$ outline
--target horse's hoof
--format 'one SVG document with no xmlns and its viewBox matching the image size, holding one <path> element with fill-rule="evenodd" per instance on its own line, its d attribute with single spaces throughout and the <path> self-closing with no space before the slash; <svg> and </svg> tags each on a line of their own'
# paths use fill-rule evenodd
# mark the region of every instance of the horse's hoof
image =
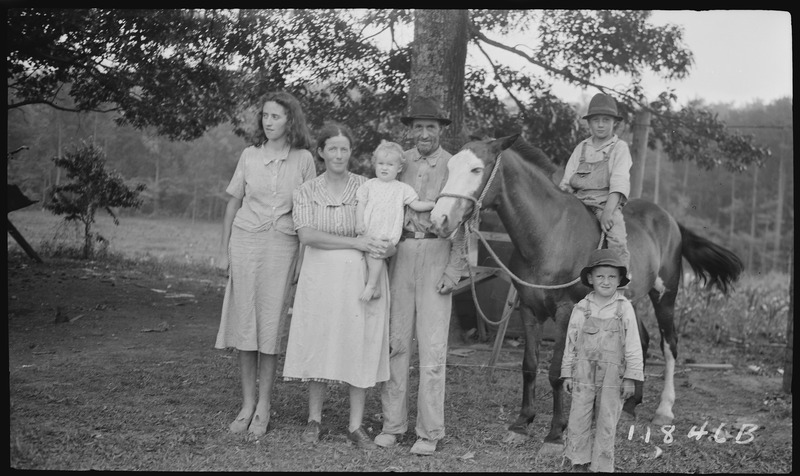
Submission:
<svg viewBox="0 0 800 476">
<path fill-rule="evenodd" d="M 669 416 L 664 415 L 656 414 L 651 422 L 656 426 L 672 425 L 674 418 Z"/>
<path fill-rule="evenodd" d="M 561 456 L 564 452 L 564 445 L 562 444 L 545 442 L 537 453 L 537 457 L 552 457 Z"/>
<path fill-rule="evenodd" d="M 505 444 L 519 445 L 527 442 L 528 437 L 527 436 L 514 431 L 508 431 L 502 441 Z"/>
<path fill-rule="evenodd" d="M 633 422 L 637 419 L 635 415 L 625 411 L 621 411 L 619 421 L 622 422 Z"/>
</svg>

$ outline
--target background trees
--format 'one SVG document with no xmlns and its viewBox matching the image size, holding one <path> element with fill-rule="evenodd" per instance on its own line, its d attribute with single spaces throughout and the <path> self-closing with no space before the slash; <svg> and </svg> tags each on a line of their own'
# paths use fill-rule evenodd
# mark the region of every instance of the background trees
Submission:
<svg viewBox="0 0 800 476">
<path fill-rule="evenodd" d="M 752 254 L 753 264 L 770 255 L 768 267 L 784 259 L 775 250 L 785 249 L 793 230 L 791 160 L 765 161 L 767 145 L 776 154 L 791 155 L 791 115 L 777 119 L 778 105 L 763 105 L 763 121 L 788 127 L 785 137 L 767 128 L 729 128 L 725 124 L 755 124 L 725 106 L 697 103 L 678 109 L 673 92 L 665 91 L 650 101 L 638 82 L 643 71 L 652 70 L 668 78 L 688 75 L 693 55 L 683 46 L 679 26 L 651 26 L 648 11 L 500 10 L 160 10 L 8 9 L 7 13 L 8 148 L 24 145 L 32 147 L 9 166 L 9 177 L 36 199 L 61 179 L 50 159 L 71 143 L 90 136 L 108 152 L 109 164 L 125 177 L 148 184 L 142 212 L 218 219 L 222 193 L 251 127 L 256 98 L 270 89 L 288 89 L 300 97 L 314 130 L 332 118 L 349 124 L 358 136 L 354 171 L 370 174 L 366 157 L 382 138 L 403 142 L 405 130 L 398 120 L 409 100 L 420 94 L 435 95 L 448 107 L 455 124 L 447 129 L 446 148 L 455 152 L 469 137 L 487 137 L 519 132 L 562 164 L 585 131 L 577 116 L 586 105 L 567 104 L 550 90 L 554 77 L 616 96 L 622 107 L 627 129 L 618 132 L 637 149 L 641 194 L 689 216 L 730 242 L 743 257 Z M 606 73 L 626 75 L 628 83 L 612 90 L 596 83 L 595 77 Z M 651 120 L 635 138 L 629 125 L 647 115 Z M 520 62 L 535 66 L 536 73 L 520 74 Z M 519 44 L 504 44 L 511 33 L 525 39 Z M 501 61 L 496 52 L 505 51 L 517 59 Z M 399 32 L 413 30 L 413 41 Z M 745 134 L 760 135 L 758 143 Z"/>
</svg>

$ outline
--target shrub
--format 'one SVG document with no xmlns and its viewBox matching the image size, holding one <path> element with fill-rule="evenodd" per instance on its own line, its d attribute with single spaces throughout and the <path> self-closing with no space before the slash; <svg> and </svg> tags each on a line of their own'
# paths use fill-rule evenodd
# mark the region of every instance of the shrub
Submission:
<svg viewBox="0 0 800 476">
<path fill-rule="evenodd" d="M 736 342 L 751 342 L 761 340 L 773 342 L 785 342 L 786 337 L 789 302 L 789 275 L 773 272 L 765 275 L 745 275 L 727 296 L 715 288 L 707 289 L 701 286 L 696 280 L 686 279 L 682 284 L 676 302 L 675 317 L 678 334 L 682 336 L 699 336 L 716 343 L 730 340 Z"/>
<path fill-rule="evenodd" d="M 92 225 L 95 221 L 96 211 L 101 208 L 106 210 L 114 220 L 115 225 L 120 224 L 111 207 L 138 208 L 141 204 L 140 193 L 145 189 L 145 185 L 139 184 L 130 189 L 118 173 L 105 171 L 106 158 L 103 150 L 93 143 L 82 142 L 75 150 L 69 151 L 62 157 L 53 158 L 54 164 L 65 169 L 69 183 L 62 185 L 56 185 L 48 191 L 48 198 L 44 207 L 57 215 L 63 215 L 65 221 L 80 221 L 84 226 L 84 240 L 82 256 L 85 260 L 93 257 L 96 243 L 107 246 L 107 241 L 100 235 L 92 232 Z"/>
</svg>

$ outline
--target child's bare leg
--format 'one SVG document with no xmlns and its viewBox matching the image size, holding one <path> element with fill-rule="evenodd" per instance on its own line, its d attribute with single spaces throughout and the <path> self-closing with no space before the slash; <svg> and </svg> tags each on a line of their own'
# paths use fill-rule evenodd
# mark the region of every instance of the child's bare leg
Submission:
<svg viewBox="0 0 800 476">
<path fill-rule="evenodd" d="M 368 267 L 368 279 L 364 290 L 361 295 L 360 300 L 367 301 L 380 297 L 380 291 L 377 286 L 377 283 L 384 265 L 384 260 L 380 258 L 375 258 L 367 254 L 366 259 Z"/>
</svg>

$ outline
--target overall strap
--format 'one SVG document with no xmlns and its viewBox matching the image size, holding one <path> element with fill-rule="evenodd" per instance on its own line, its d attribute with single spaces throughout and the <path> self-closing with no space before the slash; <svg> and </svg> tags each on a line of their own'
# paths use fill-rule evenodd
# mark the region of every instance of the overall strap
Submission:
<svg viewBox="0 0 800 476">
<path fill-rule="evenodd" d="M 624 316 L 622 304 L 623 301 L 621 299 L 617 301 L 617 304 L 616 319 L 619 319 L 622 323 L 625 334 L 627 334 L 627 321 L 623 319 L 623 314 Z"/>
<path fill-rule="evenodd" d="M 585 152 L 587 144 L 585 140 L 583 143 L 582 141 L 581 155 L 580 153 L 579 163 L 584 163 L 585 161 Z"/>
<path fill-rule="evenodd" d="M 619 141 L 619 139 L 617 139 L 610 147 L 607 152 L 606 155 L 606 160 L 609 160 L 611 157 L 613 151 Z"/>
</svg>

